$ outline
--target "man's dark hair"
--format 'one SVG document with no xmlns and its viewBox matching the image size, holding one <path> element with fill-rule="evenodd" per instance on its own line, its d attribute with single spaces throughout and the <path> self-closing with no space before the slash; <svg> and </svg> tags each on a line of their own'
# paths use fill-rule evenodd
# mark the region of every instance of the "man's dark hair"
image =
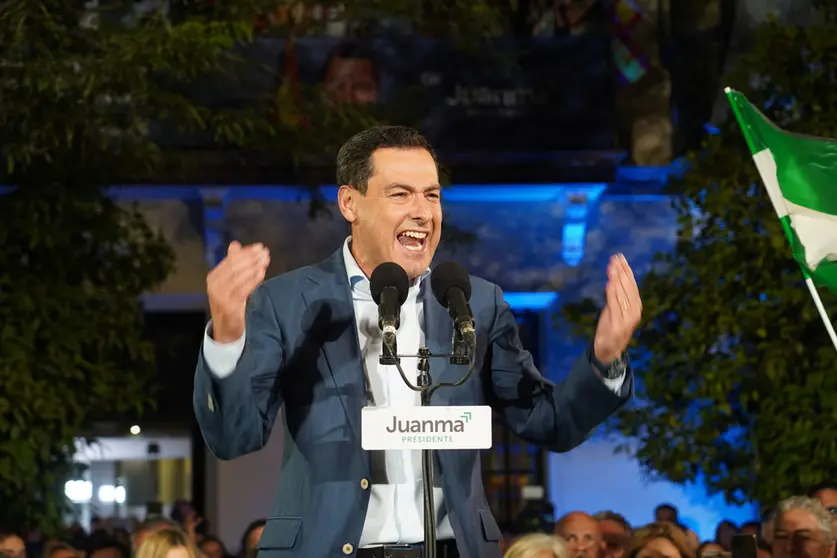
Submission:
<svg viewBox="0 0 837 558">
<path fill-rule="evenodd" d="M 625 517 L 622 515 L 613 511 L 606 510 L 596 513 L 593 517 L 598 521 L 603 521 L 608 520 L 613 521 L 621 525 L 628 533 L 632 533 L 632 527 Z"/>
<path fill-rule="evenodd" d="M 427 139 L 416 129 L 404 126 L 376 126 L 363 131 L 351 137 L 340 149 L 337 156 L 336 169 L 337 186 L 348 185 L 365 195 L 370 177 L 375 173 L 372 165 L 372 154 L 379 149 L 393 148 L 400 149 L 423 149 L 427 151 L 436 163 L 436 155 Z"/>
<path fill-rule="evenodd" d="M 833 490 L 837 491 L 837 481 L 831 480 L 819 484 L 815 486 L 809 491 L 807 495 L 812 498 L 815 498 L 818 493 L 822 491 L 829 490 Z"/>
<path fill-rule="evenodd" d="M 86 546 L 86 556 L 89 557 L 99 551 L 109 549 L 115 549 L 120 553 L 123 558 L 129 558 L 131 555 L 130 549 L 124 545 L 108 535 L 102 534 L 102 536 L 91 536 Z"/>
<path fill-rule="evenodd" d="M 664 503 L 657 506 L 654 510 L 655 518 L 659 512 L 669 512 L 678 518 L 678 511 L 676 507 L 668 503 Z"/>
</svg>

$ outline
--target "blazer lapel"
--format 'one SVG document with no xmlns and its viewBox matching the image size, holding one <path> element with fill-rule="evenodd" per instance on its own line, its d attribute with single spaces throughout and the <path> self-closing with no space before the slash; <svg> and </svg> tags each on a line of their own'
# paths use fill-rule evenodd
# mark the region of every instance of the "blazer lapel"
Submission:
<svg viewBox="0 0 837 558">
<path fill-rule="evenodd" d="M 432 355 L 448 355 L 452 352 L 453 322 L 445 308 L 441 306 L 432 294 L 428 278 L 423 284 L 424 331 L 426 344 Z M 432 385 L 441 382 L 450 382 L 459 380 L 454 373 L 456 367 L 450 364 L 449 357 L 443 358 L 431 358 L 430 363 L 430 370 Z M 443 387 L 434 393 L 431 404 L 443 404 L 448 399 L 449 389 Z"/>
<path fill-rule="evenodd" d="M 352 430 L 356 436 L 360 437 L 360 424 L 361 410 L 366 401 L 365 379 L 358 341 L 357 327 L 349 282 L 341 249 L 320 264 L 312 267 L 308 277 L 312 287 L 303 292 L 303 298 L 313 318 L 311 323 L 312 334 L 317 336 L 338 394 Z"/>
</svg>

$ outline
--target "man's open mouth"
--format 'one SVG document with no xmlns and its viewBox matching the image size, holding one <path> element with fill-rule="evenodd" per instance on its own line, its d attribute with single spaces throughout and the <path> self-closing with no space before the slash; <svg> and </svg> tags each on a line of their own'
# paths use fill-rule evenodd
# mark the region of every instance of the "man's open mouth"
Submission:
<svg viewBox="0 0 837 558">
<path fill-rule="evenodd" d="M 428 232 L 418 231 L 403 231 L 397 235 L 397 239 L 400 245 L 408 251 L 419 252 L 425 249 L 428 236 Z"/>
</svg>

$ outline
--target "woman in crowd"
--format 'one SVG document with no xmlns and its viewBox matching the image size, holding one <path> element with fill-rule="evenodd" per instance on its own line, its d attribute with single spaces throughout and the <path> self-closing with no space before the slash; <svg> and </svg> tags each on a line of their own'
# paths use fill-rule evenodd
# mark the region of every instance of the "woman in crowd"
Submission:
<svg viewBox="0 0 837 558">
<path fill-rule="evenodd" d="M 504 554 L 504 558 L 570 558 L 569 550 L 565 542 L 557 536 L 538 533 L 523 536 L 515 541 Z"/>
<path fill-rule="evenodd" d="M 179 529 L 164 528 L 146 536 L 142 541 L 134 558 L 198 558 L 199 554 L 196 548 L 185 532 Z"/>
<path fill-rule="evenodd" d="M 695 553 L 690 544 L 687 536 L 679 526 L 664 522 L 655 522 L 637 530 L 633 534 L 628 544 L 627 558 L 695 558 Z"/>
</svg>

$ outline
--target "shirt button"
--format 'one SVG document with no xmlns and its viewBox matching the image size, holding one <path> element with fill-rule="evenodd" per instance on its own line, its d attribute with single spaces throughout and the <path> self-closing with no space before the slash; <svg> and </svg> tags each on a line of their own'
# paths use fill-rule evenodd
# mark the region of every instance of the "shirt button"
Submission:
<svg viewBox="0 0 837 558">
<path fill-rule="evenodd" d="M 342 550 L 342 551 L 344 555 L 351 555 L 354 549 L 353 545 L 347 543 L 343 545 Z"/>
<path fill-rule="evenodd" d="M 369 481 L 365 478 L 362 478 L 360 481 L 360 485 L 363 490 L 364 490 L 368 489 L 369 485 Z"/>
</svg>

